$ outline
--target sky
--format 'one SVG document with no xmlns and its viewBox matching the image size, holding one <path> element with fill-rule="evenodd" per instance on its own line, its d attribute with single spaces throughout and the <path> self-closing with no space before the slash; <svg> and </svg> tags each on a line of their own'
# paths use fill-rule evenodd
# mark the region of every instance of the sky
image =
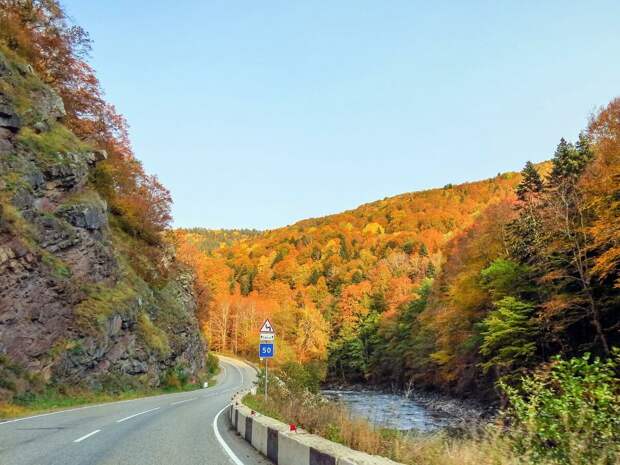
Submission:
<svg viewBox="0 0 620 465">
<path fill-rule="evenodd" d="M 490 177 L 505 171 L 519 170 L 527 160 L 540 161 L 550 158 L 560 138 L 575 139 L 593 112 L 620 94 L 620 29 L 620 1 L 389 1 L 341 0 L 337 1 L 123 0 L 65 0 L 61 2 L 75 22 L 88 30 L 94 43 L 91 59 L 108 98 L 128 120 L 134 151 L 149 173 L 156 174 L 173 194 L 174 227 L 243 228 L 269 229 L 357 207 L 361 204 L 397 194 Z"/>
</svg>

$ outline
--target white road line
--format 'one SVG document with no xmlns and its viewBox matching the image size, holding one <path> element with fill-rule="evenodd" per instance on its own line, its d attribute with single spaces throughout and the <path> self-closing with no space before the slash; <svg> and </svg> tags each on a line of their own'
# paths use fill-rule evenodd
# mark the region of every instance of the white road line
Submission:
<svg viewBox="0 0 620 465">
<path fill-rule="evenodd" d="M 4 421 L 0 421 L 0 426 L 12 423 L 54 415 L 63 414 L 82 410 L 108 406 L 119 404 L 139 401 L 147 399 L 157 399 L 155 398 L 174 396 L 178 393 L 174 393 L 172 394 L 165 394 L 153 396 L 148 396 L 125 400 L 93 404 L 94 405 L 87 405 L 80 407 L 60 410 L 52 412 L 23 417 Z M 217 385 L 214 389 L 215 390 L 219 389 Z"/>
<path fill-rule="evenodd" d="M 195 400 L 198 398 L 196 397 L 197 398 L 192 398 L 175 402 L 174 402 L 169 405 L 176 405 L 191 401 Z"/>
<path fill-rule="evenodd" d="M 96 434 L 102 430 L 98 429 L 79 438 L 73 441 L 74 443 L 78 443 Z"/>
<path fill-rule="evenodd" d="M 47 413 L 24 417 L 19 418 L 0 422 L 0 426 L 6 424 L 27 420 L 32 419 L 54 415 L 63 413 L 67 413 L 81 410 L 99 407 L 107 405 L 134 401 L 135 400 L 141 400 L 139 399 L 132 399 L 128 400 L 101 404 L 91 405 L 75 408 L 63 410 Z"/>
<path fill-rule="evenodd" d="M 160 407 L 156 407 L 156 408 L 151 409 L 141 412 L 131 415 L 122 419 L 115 421 L 118 423 L 120 423 L 138 416 L 144 414 L 160 409 Z"/>
<path fill-rule="evenodd" d="M 226 405 L 223 409 L 218 412 L 214 419 L 213 424 L 213 428 L 216 438 L 224 450 L 229 456 L 235 465 L 245 465 L 230 448 L 223 439 L 217 427 L 217 422 L 220 416 L 230 405 Z"/>
</svg>

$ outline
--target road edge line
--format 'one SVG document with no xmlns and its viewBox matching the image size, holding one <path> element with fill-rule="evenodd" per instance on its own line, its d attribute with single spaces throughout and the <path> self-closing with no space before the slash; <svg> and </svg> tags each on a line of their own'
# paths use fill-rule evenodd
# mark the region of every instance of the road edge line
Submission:
<svg viewBox="0 0 620 465">
<path fill-rule="evenodd" d="M 229 456 L 232 460 L 235 465 L 245 465 L 237 456 L 223 439 L 217 427 L 217 422 L 220 416 L 226 409 L 230 407 L 230 404 L 228 404 L 218 412 L 214 419 L 213 424 L 213 428 L 216 438 L 224 450 Z"/>
</svg>

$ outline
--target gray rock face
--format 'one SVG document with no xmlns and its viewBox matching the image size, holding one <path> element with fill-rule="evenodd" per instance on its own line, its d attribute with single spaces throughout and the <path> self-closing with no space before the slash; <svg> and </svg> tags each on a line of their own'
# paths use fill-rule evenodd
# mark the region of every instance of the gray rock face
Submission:
<svg viewBox="0 0 620 465">
<path fill-rule="evenodd" d="M 0 93 L 0 127 L 7 129 L 12 132 L 15 133 L 20 129 L 21 125 L 21 120 L 10 103 L 8 98 L 4 95 Z"/>
<path fill-rule="evenodd" d="M 64 103 L 58 94 L 48 87 L 42 87 L 41 89 L 36 91 L 32 97 L 34 103 L 33 110 L 36 116 L 36 121 L 40 121 L 48 123 L 51 123 L 67 115 L 66 114 Z"/>
<path fill-rule="evenodd" d="M 0 55 L 0 77 L 8 76 L 10 73 L 10 66 L 9 64 L 4 57 L 5 56 Z"/>
<path fill-rule="evenodd" d="M 107 212 L 104 203 L 95 204 L 93 203 L 84 203 L 61 208 L 57 213 L 64 218 L 75 227 L 90 230 L 100 230 L 106 226 L 107 226 Z"/>
<path fill-rule="evenodd" d="M 48 182 L 48 188 L 53 189 L 57 188 L 66 191 L 73 190 L 83 186 L 86 180 L 88 173 L 88 168 L 85 164 L 68 162 L 70 163 L 60 163 L 46 167 L 44 174 L 45 178 Z"/>
<path fill-rule="evenodd" d="M 63 101 L 50 89 L 42 86 L 32 96 L 33 100 L 29 114 L 18 114 L 9 100 L 0 94 L 0 193 L 7 194 L 0 197 L 0 356 L 0 377 L 6 376 L 2 359 L 50 381 L 102 387 L 111 381 L 116 385 L 135 385 L 139 382 L 156 387 L 168 369 L 181 366 L 192 374 L 203 368 L 205 347 L 196 320 L 192 276 L 174 274 L 163 288 L 151 286 L 126 264 L 128 260 L 114 245 L 107 206 L 89 183 L 89 175 L 96 164 L 108 158 L 105 151 L 38 154 L 14 137 L 24 124 L 44 134 L 65 115 Z M 14 73 L 0 52 L 0 80 L 9 75 L 13 84 L 21 75 L 29 75 L 32 71 L 23 66 Z M 13 381 L 19 391 L 27 390 L 30 382 L 28 375 Z M 166 341 L 163 350 L 149 337 L 150 330 Z M 0 387 L 0 401 L 10 399 L 15 392 Z M 144 329 L 144 321 L 148 321 L 152 327 Z"/>
<path fill-rule="evenodd" d="M 13 133 L 8 129 L 0 126 L 0 155 L 6 155 L 10 154 L 13 150 L 13 145 L 12 141 L 13 137 Z"/>
</svg>

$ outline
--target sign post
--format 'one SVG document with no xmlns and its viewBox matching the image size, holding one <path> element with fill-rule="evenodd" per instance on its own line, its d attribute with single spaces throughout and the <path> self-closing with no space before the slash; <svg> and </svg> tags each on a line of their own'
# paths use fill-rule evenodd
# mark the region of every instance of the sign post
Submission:
<svg viewBox="0 0 620 465">
<path fill-rule="evenodd" d="M 265 359 L 265 391 L 264 395 L 266 400 L 268 389 L 268 359 L 273 357 L 275 354 L 275 332 L 268 318 L 262 325 L 259 333 L 260 337 L 259 350 L 259 357 Z"/>
</svg>

